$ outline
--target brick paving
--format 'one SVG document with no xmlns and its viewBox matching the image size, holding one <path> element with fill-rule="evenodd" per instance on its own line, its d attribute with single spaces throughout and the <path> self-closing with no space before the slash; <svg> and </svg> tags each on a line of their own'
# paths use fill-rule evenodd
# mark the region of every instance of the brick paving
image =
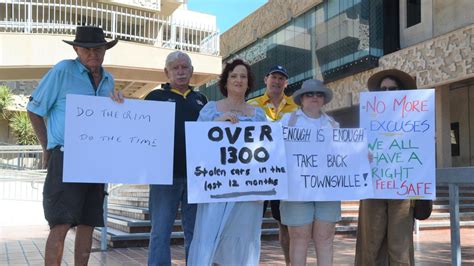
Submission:
<svg viewBox="0 0 474 266">
<path fill-rule="evenodd" d="M 43 265 L 45 239 L 48 233 L 48 227 L 44 225 L 24 225 L 20 226 L 0 226 L 0 265 Z M 450 230 L 423 230 L 415 238 L 416 265 L 450 265 L 451 260 L 450 251 Z M 147 248 L 116 248 L 101 252 L 98 248 L 100 243 L 94 242 L 93 252 L 88 265 L 146 265 L 147 259 Z M 337 235 L 335 241 L 335 252 L 334 259 L 335 265 L 353 265 L 355 246 L 355 235 Z M 277 240 L 266 240 L 262 242 L 261 261 L 260 265 L 284 265 L 283 257 Z M 474 265 L 474 229 L 461 229 L 462 265 Z M 73 247 L 74 231 L 71 230 L 68 235 L 64 252 L 63 265 L 73 265 Z M 184 250 L 182 245 L 173 245 L 172 249 L 173 265 L 184 265 Z M 308 265 L 316 265 L 314 248 L 311 246 L 308 256 Z"/>
</svg>

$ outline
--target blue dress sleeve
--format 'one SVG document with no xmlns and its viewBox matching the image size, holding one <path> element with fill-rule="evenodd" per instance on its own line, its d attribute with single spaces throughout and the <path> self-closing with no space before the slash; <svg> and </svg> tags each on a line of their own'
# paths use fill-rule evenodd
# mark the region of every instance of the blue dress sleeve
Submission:
<svg viewBox="0 0 474 266">
<path fill-rule="evenodd" d="M 258 107 L 255 107 L 255 111 L 256 113 L 255 117 L 255 121 L 263 122 L 267 122 L 267 118 L 265 113 L 262 108 Z"/>
<path fill-rule="evenodd" d="M 213 121 L 217 114 L 216 103 L 215 101 L 210 101 L 202 108 L 199 114 L 197 121 Z"/>
</svg>

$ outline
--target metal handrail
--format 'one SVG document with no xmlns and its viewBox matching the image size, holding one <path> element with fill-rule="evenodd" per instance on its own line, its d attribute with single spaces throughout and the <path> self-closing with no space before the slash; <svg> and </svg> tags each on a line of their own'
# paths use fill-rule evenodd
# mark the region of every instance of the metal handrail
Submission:
<svg viewBox="0 0 474 266">
<path fill-rule="evenodd" d="M 451 257 L 452 265 L 461 265 L 461 254 L 460 231 L 459 192 L 459 185 L 466 184 L 474 184 L 474 167 L 457 167 L 453 168 L 441 168 L 437 169 L 436 173 L 437 185 L 449 185 L 449 195 L 450 217 L 451 243 Z"/>
<path fill-rule="evenodd" d="M 213 25 L 205 24 L 192 24 L 176 21 L 169 17 L 165 18 L 152 11 L 106 3 L 102 3 L 92 0 L 0 0 L 0 32 L 19 32 L 27 34 L 33 33 L 38 34 L 65 34 L 70 35 L 75 34 L 76 25 L 92 25 L 102 27 L 107 38 L 118 39 L 147 44 L 159 47 L 168 48 L 214 55 L 219 55 L 219 32 Z"/>
</svg>

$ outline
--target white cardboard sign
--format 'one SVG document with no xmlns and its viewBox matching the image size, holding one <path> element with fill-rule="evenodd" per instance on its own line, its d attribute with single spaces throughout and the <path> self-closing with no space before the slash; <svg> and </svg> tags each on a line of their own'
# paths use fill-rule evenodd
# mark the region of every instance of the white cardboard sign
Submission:
<svg viewBox="0 0 474 266">
<path fill-rule="evenodd" d="M 335 128 L 327 129 L 320 129 L 313 127 L 304 128 L 294 127 L 283 127 L 283 134 L 286 146 L 289 182 L 289 201 L 321 201 L 354 200 L 372 197 L 373 193 L 368 156 L 367 141 L 367 136 L 364 129 Z"/>
<path fill-rule="evenodd" d="M 107 97 L 102 97 L 78 95 L 67 95 L 63 178 L 64 182 L 101 183 L 154 184 L 172 184 L 173 170 L 174 123 L 175 109 L 174 103 L 126 99 L 123 104 L 116 103 Z"/>
<path fill-rule="evenodd" d="M 425 89 L 421 90 L 409 90 L 386 92 L 369 92 L 361 93 L 360 108 L 360 123 L 368 132 L 368 146 L 374 156 L 372 167 L 373 182 L 375 190 L 375 198 L 392 199 L 411 199 L 416 198 L 435 199 L 436 192 L 435 167 L 435 94 L 433 89 Z"/>
<path fill-rule="evenodd" d="M 186 122 L 187 169 L 188 199 L 189 203 L 198 203 L 263 200 L 283 199 L 287 198 L 287 178 L 285 152 L 281 125 L 276 123 L 248 122 L 240 122 L 235 125 L 227 122 Z"/>
</svg>

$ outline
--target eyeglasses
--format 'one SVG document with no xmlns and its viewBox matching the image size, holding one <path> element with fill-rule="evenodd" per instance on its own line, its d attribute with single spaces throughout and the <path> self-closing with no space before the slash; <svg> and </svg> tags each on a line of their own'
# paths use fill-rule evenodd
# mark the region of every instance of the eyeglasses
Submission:
<svg viewBox="0 0 474 266">
<path fill-rule="evenodd" d="M 321 92 L 307 92 L 303 94 L 306 97 L 315 97 L 315 96 L 319 98 L 324 98 L 325 94 Z"/>
</svg>

